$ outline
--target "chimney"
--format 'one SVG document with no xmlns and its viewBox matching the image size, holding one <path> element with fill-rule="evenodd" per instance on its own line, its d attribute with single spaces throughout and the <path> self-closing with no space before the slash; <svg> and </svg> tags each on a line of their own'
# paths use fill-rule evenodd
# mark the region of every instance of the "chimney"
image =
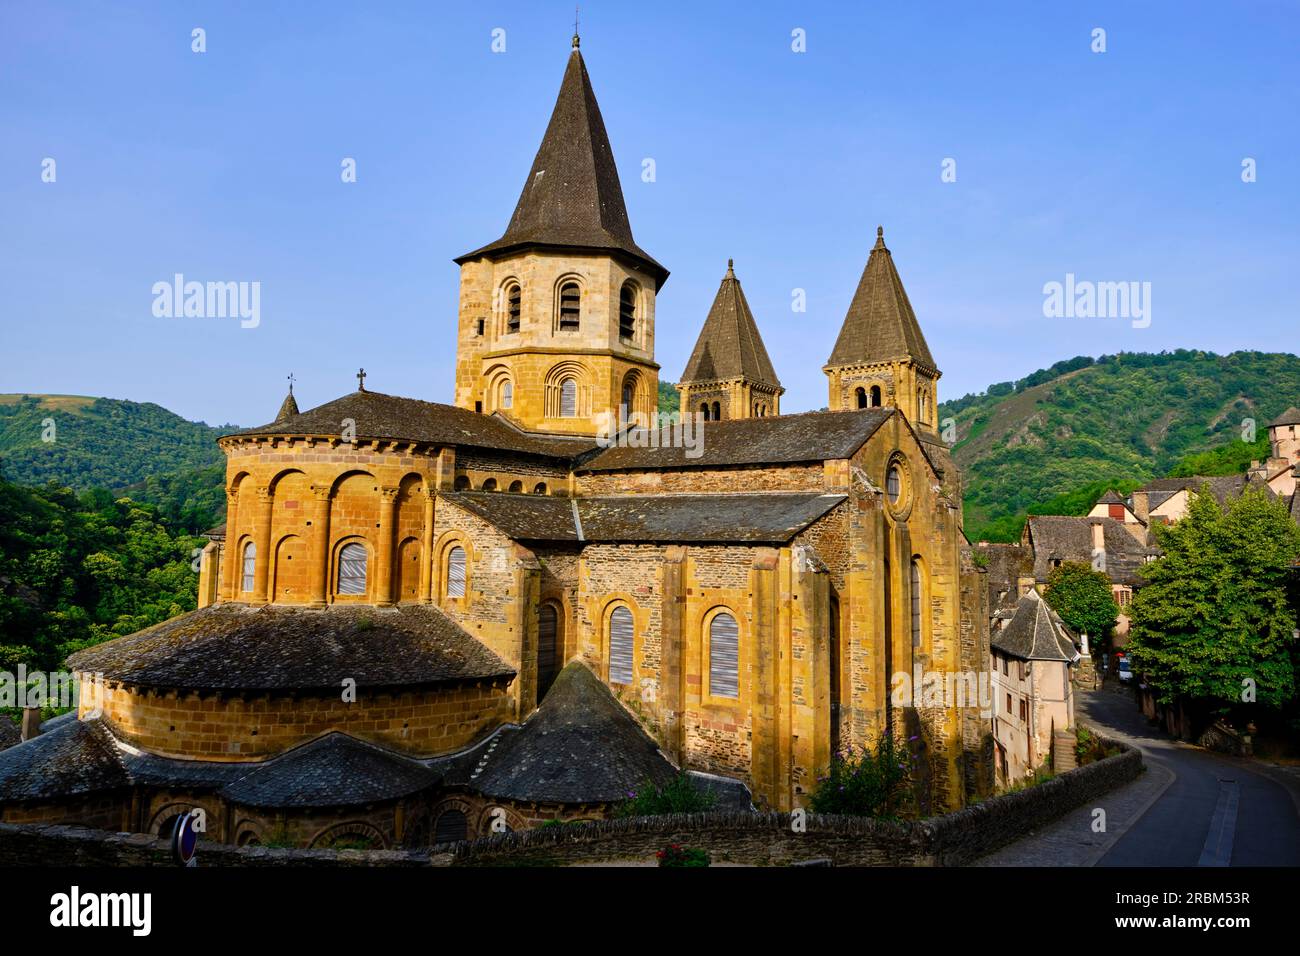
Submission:
<svg viewBox="0 0 1300 956">
<path fill-rule="evenodd" d="M 1149 522 L 1149 492 L 1144 489 L 1137 489 L 1132 492 L 1131 499 L 1133 509 L 1136 516 L 1144 523 Z"/>
<path fill-rule="evenodd" d="M 41 709 L 34 707 L 23 708 L 21 723 L 21 740 L 26 741 L 38 736 L 41 732 L 40 726 L 41 722 Z"/>
</svg>

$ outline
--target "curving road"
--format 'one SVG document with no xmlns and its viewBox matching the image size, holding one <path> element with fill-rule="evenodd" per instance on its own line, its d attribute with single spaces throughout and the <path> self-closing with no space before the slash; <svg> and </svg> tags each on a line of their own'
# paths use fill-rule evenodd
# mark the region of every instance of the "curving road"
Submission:
<svg viewBox="0 0 1300 956">
<path fill-rule="evenodd" d="M 1295 781 L 1286 784 L 1253 762 L 1223 756 L 1175 740 L 1148 724 L 1129 694 L 1102 691 L 1078 694 L 1078 719 L 1141 749 L 1145 763 L 1172 774 L 1172 781 L 1095 862 L 1101 866 L 1300 866 L 1300 788 Z"/>
</svg>

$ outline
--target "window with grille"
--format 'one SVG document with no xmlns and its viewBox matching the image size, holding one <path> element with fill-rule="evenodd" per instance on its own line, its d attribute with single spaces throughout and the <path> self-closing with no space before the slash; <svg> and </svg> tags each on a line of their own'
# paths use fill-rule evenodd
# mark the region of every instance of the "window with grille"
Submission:
<svg viewBox="0 0 1300 956">
<path fill-rule="evenodd" d="M 364 545 L 354 542 L 345 545 L 340 551 L 338 576 L 337 593 L 345 595 L 364 595 L 366 591 L 367 563 L 367 551 Z"/>
<path fill-rule="evenodd" d="M 715 615 L 711 620 L 709 638 L 710 660 L 709 694 L 714 697 L 738 698 L 738 626 L 734 617 L 728 613 L 723 612 Z"/>
<path fill-rule="evenodd" d="M 616 684 L 631 684 L 633 677 L 633 661 L 634 627 L 632 614 L 627 607 L 619 606 L 611 613 L 609 621 L 609 682 Z"/>
<path fill-rule="evenodd" d="M 547 604 L 539 608 L 538 649 L 538 701 L 544 696 L 556 676 L 559 658 L 557 645 L 558 617 L 555 606 Z"/>
<path fill-rule="evenodd" d="M 620 313 L 619 334 L 621 340 L 631 341 L 635 338 L 636 326 L 636 289 L 632 282 L 628 282 L 623 285 L 620 295 Z"/>
<path fill-rule="evenodd" d="M 560 384 L 560 417 L 577 417 L 577 381 L 572 378 L 565 378 Z"/>
<path fill-rule="evenodd" d="M 580 300 L 581 294 L 579 285 L 575 282 L 568 282 L 561 287 L 560 294 L 559 325 L 559 331 L 578 331 L 580 324 Z"/>
<path fill-rule="evenodd" d="M 520 331 L 521 319 L 521 286 L 513 283 L 506 288 L 506 333 L 514 333 Z"/>
<path fill-rule="evenodd" d="M 466 591 L 466 554 L 463 548 L 454 545 L 447 553 L 447 581 L 446 596 L 450 598 L 464 598 Z"/>
<path fill-rule="evenodd" d="M 250 592 L 254 589 L 256 557 L 256 548 L 254 543 L 250 542 L 245 545 L 243 551 L 241 591 Z"/>
<path fill-rule="evenodd" d="M 434 844 L 441 844 L 466 840 L 468 835 L 467 817 L 463 811 L 456 809 L 449 809 L 440 814 L 435 822 Z"/>
</svg>

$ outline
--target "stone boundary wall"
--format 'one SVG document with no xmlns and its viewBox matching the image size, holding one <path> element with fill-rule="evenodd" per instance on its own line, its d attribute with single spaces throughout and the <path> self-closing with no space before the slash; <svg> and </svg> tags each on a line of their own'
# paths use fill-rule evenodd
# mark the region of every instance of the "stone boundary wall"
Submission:
<svg viewBox="0 0 1300 956">
<path fill-rule="evenodd" d="M 241 848 L 220 844 L 200 843 L 200 866 L 414 867 L 552 865 L 646 858 L 671 843 L 707 848 L 715 861 L 767 865 L 778 865 L 825 859 L 838 866 L 958 866 L 967 864 L 1131 780 L 1143 771 L 1140 752 L 1108 740 L 1106 745 L 1124 747 L 1122 753 L 1069 772 L 1034 787 L 993 798 L 948 815 L 910 823 L 888 823 L 868 819 L 807 814 L 805 832 L 793 832 L 790 814 L 708 813 L 614 820 L 540 828 L 422 850 L 372 851 Z M 117 834 L 74 827 L 0 824 L 0 866 L 170 866 L 170 841 L 146 834 Z"/>
</svg>

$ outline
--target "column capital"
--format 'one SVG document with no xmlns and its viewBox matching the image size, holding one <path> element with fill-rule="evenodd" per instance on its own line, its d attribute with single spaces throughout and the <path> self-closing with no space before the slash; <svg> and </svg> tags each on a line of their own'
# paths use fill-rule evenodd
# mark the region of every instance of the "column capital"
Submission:
<svg viewBox="0 0 1300 956">
<path fill-rule="evenodd" d="M 400 488 L 392 486 L 383 486 L 380 490 L 382 501 L 386 504 L 395 503 L 400 493 Z"/>
</svg>

